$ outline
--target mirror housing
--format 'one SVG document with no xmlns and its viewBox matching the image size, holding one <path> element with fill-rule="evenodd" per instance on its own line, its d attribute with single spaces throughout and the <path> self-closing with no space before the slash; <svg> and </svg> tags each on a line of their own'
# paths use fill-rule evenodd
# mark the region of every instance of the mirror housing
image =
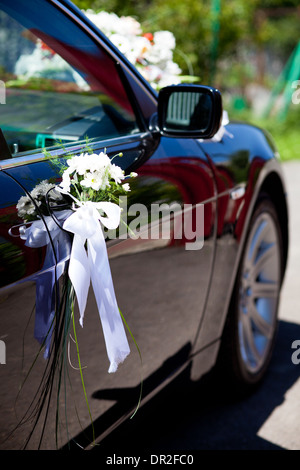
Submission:
<svg viewBox="0 0 300 470">
<path fill-rule="evenodd" d="M 211 87 L 197 85 L 171 85 L 160 90 L 158 98 L 158 116 L 157 116 L 159 131 L 163 136 L 187 138 L 206 139 L 212 138 L 220 128 L 222 116 L 222 99 L 220 91 Z"/>
</svg>

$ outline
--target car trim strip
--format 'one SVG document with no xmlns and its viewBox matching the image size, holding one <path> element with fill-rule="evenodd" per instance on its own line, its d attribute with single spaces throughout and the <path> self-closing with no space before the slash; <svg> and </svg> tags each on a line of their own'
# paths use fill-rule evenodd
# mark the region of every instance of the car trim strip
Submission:
<svg viewBox="0 0 300 470">
<path fill-rule="evenodd" d="M 126 144 L 131 144 L 138 143 L 149 136 L 149 132 L 144 132 L 142 133 L 138 133 L 131 136 L 129 135 L 114 138 L 101 141 L 98 140 L 90 143 L 90 146 L 96 150 L 100 147 L 104 149 L 104 148 L 108 148 Z M 35 153 L 29 152 L 25 155 L 20 154 L 12 157 L 12 158 L 1 161 L 0 170 L 3 170 L 47 160 L 43 152 L 38 151 Z M 80 144 L 75 142 L 72 146 L 66 148 L 67 153 L 77 153 L 81 152 L 84 146 L 84 142 L 82 140 Z M 48 148 L 47 151 L 54 157 L 63 156 L 66 151 L 58 147 L 53 148 Z"/>
</svg>

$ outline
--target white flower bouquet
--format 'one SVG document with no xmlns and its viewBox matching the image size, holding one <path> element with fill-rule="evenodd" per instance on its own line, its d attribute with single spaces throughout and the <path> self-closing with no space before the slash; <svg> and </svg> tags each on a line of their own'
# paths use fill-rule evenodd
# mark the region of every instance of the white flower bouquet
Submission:
<svg viewBox="0 0 300 470">
<path fill-rule="evenodd" d="M 94 201 L 92 202 L 117 200 L 116 194 L 125 194 L 131 189 L 128 183 L 121 184 L 125 178 L 125 173 L 121 168 L 113 163 L 106 153 L 102 152 L 98 154 L 83 153 L 77 156 L 72 157 L 67 160 L 67 166 L 62 175 L 62 181 L 59 187 L 64 191 L 78 198 L 82 201 Z M 122 154 L 117 155 L 122 157 Z"/>
<path fill-rule="evenodd" d="M 130 190 L 130 185 L 126 181 L 125 172 L 112 162 L 116 156 L 121 157 L 121 153 L 110 159 L 106 152 L 94 153 L 89 151 L 67 157 L 65 166 L 61 167 L 62 179 L 60 184 L 55 185 L 47 180 L 42 180 L 30 193 L 20 198 L 17 204 L 18 216 L 27 223 L 32 222 L 30 226 L 20 231 L 29 246 L 40 246 L 41 241 L 51 245 L 51 228 L 55 228 L 52 239 L 54 235 L 58 246 L 60 233 L 56 224 L 61 224 L 62 233 L 68 232 L 72 238 L 72 245 L 68 273 L 72 286 L 73 301 L 76 295 L 80 312 L 80 322 L 82 326 L 90 282 L 92 283 L 99 306 L 99 313 L 105 325 L 104 315 L 112 315 L 116 324 L 113 335 L 107 332 L 108 336 L 114 336 L 107 340 L 108 355 L 111 363 L 109 372 L 116 372 L 118 364 L 129 354 L 129 349 L 120 319 L 119 311 L 116 301 L 109 266 L 102 226 L 111 229 L 115 229 L 119 226 L 121 217 L 121 209 L 119 205 L 119 196 L 127 194 Z M 106 306 L 102 296 L 107 297 L 109 291 L 109 300 Z M 136 177 L 137 173 L 130 173 L 130 178 Z M 98 269 L 101 257 L 101 270 Z M 56 223 L 54 227 L 52 217 Z M 45 151 L 45 157 L 49 156 Z"/>
<path fill-rule="evenodd" d="M 153 34 L 148 32 L 143 33 L 141 24 L 136 20 L 129 16 L 118 17 L 115 13 L 110 13 L 103 11 L 96 13 L 92 10 L 87 10 L 83 12 L 100 30 L 104 32 L 114 45 L 118 47 L 131 63 L 135 66 L 154 89 L 159 89 L 165 86 L 173 84 L 177 84 L 182 83 L 181 70 L 177 64 L 173 61 L 173 56 L 176 45 L 176 41 L 172 32 L 168 31 L 158 31 Z"/>
<path fill-rule="evenodd" d="M 158 90 L 165 86 L 199 80 L 192 75 L 183 76 L 182 71 L 174 59 L 174 54 L 176 47 L 176 41 L 173 33 L 169 31 L 160 31 L 143 33 L 141 24 L 135 19 L 129 16 L 118 16 L 114 13 L 103 11 L 96 13 L 90 9 L 83 13 L 98 27 L 138 70 L 154 89 Z M 73 82 L 79 90 L 90 91 L 90 86 L 79 73 L 75 70 L 59 55 L 41 40 L 37 38 L 34 50 L 29 54 L 22 55 L 16 63 L 15 72 L 19 77 L 18 82 L 27 81 L 33 78 L 57 77 L 58 81 L 63 75 L 66 82 Z M 16 81 L 11 81 L 11 85 L 16 84 Z"/>
<path fill-rule="evenodd" d="M 45 347 L 45 357 L 50 360 L 49 373 L 42 379 L 47 382 L 53 381 L 55 370 L 64 370 L 60 362 L 65 360 L 70 326 L 73 322 L 73 338 L 77 339 L 74 317 L 74 306 L 77 298 L 81 327 L 83 320 L 90 284 L 93 288 L 102 325 L 108 358 L 110 363 L 108 373 L 116 372 L 119 364 L 123 362 L 130 352 L 124 326 L 124 323 L 138 349 L 136 342 L 118 306 L 114 290 L 113 284 L 102 226 L 115 230 L 120 222 L 121 209 L 118 204 L 119 196 L 128 193 L 130 187 L 123 170 L 112 161 L 104 151 L 99 154 L 84 152 L 77 156 L 67 156 L 66 165 L 61 168 L 62 177 L 61 183 L 55 185 L 45 179 L 29 193 L 20 198 L 17 204 L 18 215 L 26 222 L 26 228 L 20 228 L 20 235 L 28 246 L 34 247 L 47 245 L 47 267 L 55 265 L 51 287 L 46 279 L 47 285 L 43 285 L 43 276 L 39 276 L 36 289 L 36 328 L 39 332 L 38 339 L 41 344 L 41 349 Z M 66 273 L 66 262 L 60 258 L 60 245 L 69 246 L 69 265 Z M 79 368 L 87 406 L 90 413 L 80 362 L 79 347 L 76 341 Z M 59 276 L 66 274 L 61 295 L 57 295 Z M 45 298 L 46 291 L 51 298 L 56 297 L 54 312 L 49 298 Z M 45 394 L 52 387 L 44 386 Z M 130 178 L 136 177 L 137 173 L 130 173 Z M 63 261 L 63 267 L 57 268 Z M 46 403 L 46 398 L 40 403 Z"/>
</svg>

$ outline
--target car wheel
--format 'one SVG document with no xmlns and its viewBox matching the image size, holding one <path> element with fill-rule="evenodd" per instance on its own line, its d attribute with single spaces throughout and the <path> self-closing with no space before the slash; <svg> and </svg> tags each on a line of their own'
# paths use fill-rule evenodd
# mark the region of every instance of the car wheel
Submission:
<svg viewBox="0 0 300 470">
<path fill-rule="evenodd" d="M 252 217 L 249 227 L 244 250 L 242 256 L 227 320 L 224 330 L 224 334 L 219 356 L 222 363 L 222 368 L 226 373 L 226 379 L 231 378 L 230 382 L 234 385 L 234 389 L 238 392 L 248 391 L 260 383 L 265 374 L 272 355 L 277 329 L 277 317 L 279 297 L 282 278 L 283 261 L 281 232 L 275 207 L 269 199 L 263 198 L 258 203 Z"/>
</svg>

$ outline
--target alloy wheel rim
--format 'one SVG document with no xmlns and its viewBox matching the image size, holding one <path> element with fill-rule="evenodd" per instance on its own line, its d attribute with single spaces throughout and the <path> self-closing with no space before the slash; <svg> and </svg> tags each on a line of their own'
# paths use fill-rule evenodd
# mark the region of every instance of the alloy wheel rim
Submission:
<svg viewBox="0 0 300 470">
<path fill-rule="evenodd" d="M 277 231 L 274 220 L 270 214 L 266 212 L 258 216 L 250 232 L 243 261 L 242 271 L 239 294 L 239 304 L 238 327 L 240 354 L 247 371 L 253 374 L 258 372 L 264 366 L 272 345 L 276 327 L 277 317 L 277 309 L 280 285 L 280 250 Z"/>
</svg>

